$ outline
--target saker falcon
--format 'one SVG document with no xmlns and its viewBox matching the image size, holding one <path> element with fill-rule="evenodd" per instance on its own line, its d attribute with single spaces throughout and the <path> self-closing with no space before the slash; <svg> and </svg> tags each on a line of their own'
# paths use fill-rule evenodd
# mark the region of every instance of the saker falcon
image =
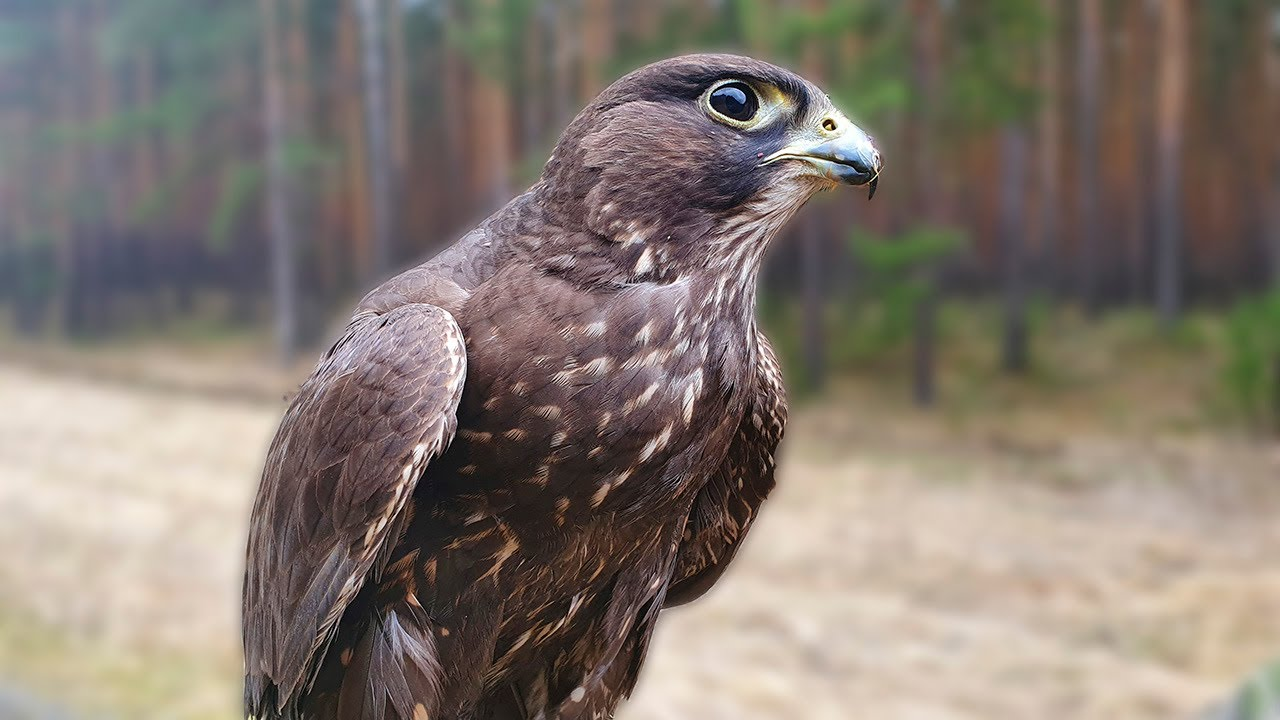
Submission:
<svg viewBox="0 0 1280 720">
<path fill-rule="evenodd" d="M 787 407 L 777 361 L 754 319 L 756 278 L 768 243 L 814 192 L 842 183 L 875 187 L 882 163 L 870 140 L 814 85 L 786 70 L 741 56 L 695 55 L 660 62 L 630 73 L 603 92 L 568 126 L 536 184 L 433 259 L 392 279 L 368 294 L 292 402 L 270 447 L 252 515 L 242 606 L 247 716 L 313 720 L 573 720 L 608 717 L 632 689 L 661 609 L 697 598 L 724 573 L 773 483 L 774 453 L 783 431 Z"/>
</svg>

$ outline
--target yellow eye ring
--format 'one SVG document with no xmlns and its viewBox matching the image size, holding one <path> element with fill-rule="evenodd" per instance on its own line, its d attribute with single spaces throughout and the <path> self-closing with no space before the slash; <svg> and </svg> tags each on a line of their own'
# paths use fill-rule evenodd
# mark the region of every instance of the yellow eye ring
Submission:
<svg viewBox="0 0 1280 720">
<path fill-rule="evenodd" d="M 782 103 L 780 93 L 771 87 L 766 87 L 763 91 L 753 83 L 738 79 L 726 79 L 713 84 L 701 97 L 700 104 L 707 115 L 717 122 L 741 130 L 753 130 L 768 124 L 780 113 Z"/>
</svg>

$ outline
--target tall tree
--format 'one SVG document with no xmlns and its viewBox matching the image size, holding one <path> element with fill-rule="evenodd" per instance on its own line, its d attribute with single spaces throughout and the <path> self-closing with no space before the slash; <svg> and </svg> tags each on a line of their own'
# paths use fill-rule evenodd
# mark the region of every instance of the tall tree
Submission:
<svg viewBox="0 0 1280 720">
<path fill-rule="evenodd" d="M 940 196 L 936 172 L 934 147 L 930 139 L 936 127 L 936 106 L 940 85 L 943 22 L 942 9 L 939 0 L 910 0 L 909 11 L 912 22 L 910 61 L 912 81 L 912 109 L 907 118 L 904 145 L 911 151 L 909 176 L 915 192 L 914 209 L 925 222 L 937 224 L 940 220 Z M 934 404 L 936 392 L 936 337 L 937 313 L 936 268 L 925 268 L 927 276 L 915 310 L 913 366 L 913 397 L 916 404 L 925 408 Z"/>
<path fill-rule="evenodd" d="M 86 328 L 82 253 L 83 223 L 78 181 L 82 171 L 82 154 L 79 143 L 61 142 L 54 191 L 67 210 L 52 213 L 49 226 L 57 244 L 57 276 L 64 330 L 70 334 L 82 334 Z M 54 121 L 65 127 L 74 127 L 84 119 L 83 102 L 85 95 L 82 81 L 84 64 L 81 54 L 84 48 L 82 26 L 85 7 L 70 3 L 57 5 L 57 32 L 58 64 L 45 70 L 52 74 L 49 85 L 58 88 Z"/>
<path fill-rule="evenodd" d="M 1059 206 L 1061 199 L 1060 183 L 1061 153 L 1060 47 L 1061 22 L 1058 0 L 1041 0 L 1047 30 L 1040 48 L 1038 62 L 1038 78 L 1041 97 L 1036 126 L 1037 140 L 1036 183 L 1037 191 L 1036 239 L 1041 270 L 1051 287 L 1059 288 L 1062 257 Z"/>
<path fill-rule="evenodd" d="M 1154 149 L 1150 137 L 1156 122 L 1155 93 L 1150 73 L 1155 60 L 1155 43 L 1150 31 L 1158 11 L 1154 4 L 1145 0 L 1132 3 L 1126 15 L 1127 35 L 1125 69 L 1125 103 L 1130 109 L 1127 139 L 1133 171 L 1126 200 L 1129 259 L 1129 284 L 1132 297 L 1146 299 L 1150 285 L 1152 241 L 1155 217 L 1152 185 L 1156 173 Z"/>
<path fill-rule="evenodd" d="M 1101 166 L 1100 144 L 1102 31 L 1102 0 L 1080 0 L 1079 7 L 1077 49 L 1077 69 L 1076 136 L 1078 165 L 1075 172 L 1079 205 L 1077 281 L 1082 302 L 1091 317 L 1100 311 L 1101 239 L 1099 180 L 1097 175 Z"/>
<path fill-rule="evenodd" d="M 1029 134 L 1025 124 L 1016 121 L 1008 123 L 1001 131 L 1001 217 L 999 234 L 1003 271 L 1004 299 L 1004 326 L 1002 353 L 1002 363 L 1005 372 L 1020 373 L 1027 369 L 1029 354 L 1029 333 L 1027 312 L 1028 295 L 1025 232 L 1025 213 L 1028 161 Z"/>
<path fill-rule="evenodd" d="M 467 160 L 472 164 L 472 198 L 479 201 L 482 210 L 487 213 L 507 201 L 511 193 L 512 169 L 515 151 L 509 81 L 516 72 L 512 64 L 505 61 L 503 43 L 492 43 L 491 38 L 506 38 L 512 35 L 507 9 L 500 0 L 478 0 L 470 3 L 468 23 L 480 31 L 468 49 L 468 66 L 471 71 L 471 86 L 469 92 L 469 116 L 466 130 L 470 149 Z"/>
<path fill-rule="evenodd" d="M 345 173 L 343 198 L 347 207 L 345 214 L 349 231 L 346 247 L 354 268 L 353 277 L 357 282 L 366 282 L 377 273 L 372 240 L 370 198 L 368 175 L 369 155 L 361 88 L 361 55 L 359 51 L 358 28 L 351 3 L 358 0 L 342 0 L 342 7 L 348 10 L 339 14 L 337 21 L 336 75 L 340 89 L 335 100 L 342 118 L 341 146 L 343 150 L 343 164 Z"/>
<path fill-rule="evenodd" d="M 290 176 L 286 164 L 286 146 L 288 131 L 285 103 L 285 83 L 281 52 L 277 13 L 280 4 L 273 0 L 259 0 L 262 26 L 263 74 L 264 147 L 267 172 L 267 216 L 271 256 L 271 272 L 275 313 L 275 338 L 278 355 L 284 363 L 292 359 L 298 344 L 298 295 L 296 243 L 291 206 L 292 192 Z"/>
<path fill-rule="evenodd" d="M 1269 156 L 1263 182 L 1270 184 L 1260 189 L 1266 199 L 1264 205 L 1267 209 L 1266 226 L 1266 242 L 1270 255 L 1270 282 L 1273 287 L 1280 290 L 1280 134 L 1273 130 L 1280 126 L 1280 8 L 1273 2 L 1269 14 L 1265 12 L 1263 17 L 1271 21 L 1260 23 L 1258 29 L 1263 34 L 1262 46 L 1266 83 L 1265 95 L 1267 112 L 1263 116 L 1264 127 L 1273 129 L 1266 134 L 1269 141 Z"/>
<path fill-rule="evenodd" d="M 580 39 L 582 49 L 581 82 L 579 90 L 579 100 L 584 101 L 594 96 L 604 87 L 604 75 L 608 61 L 614 52 L 613 4 L 611 0 L 583 0 L 582 27 Z"/>
<path fill-rule="evenodd" d="M 364 118 L 369 154 L 368 172 L 369 200 L 373 269 L 376 274 L 380 275 L 390 270 L 392 259 L 391 236 L 391 223 L 392 153 L 387 95 L 388 87 L 384 23 L 384 14 L 377 0 L 356 0 L 361 36 L 363 81 Z"/>
<path fill-rule="evenodd" d="M 1189 63 L 1187 0 L 1165 0 L 1160 4 L 1159 43 L 1159 63 L 1157 83 L 1158 122 L 1156 135 L 1157 149 L 1157 199 L 1158 215 L 1156 285 L 1157 295 L 1156 302 L 1162 324 L 1167 330 L 1179 320 L 1182 302 L 1182 240 L 1183 228 L 1181 211 L 1182 155 Z"/>
<path fill-rule="evenodd" d="M 391 125 L 390 129 L 391 181 L 390 197 L 394 207 L 404 207 L 406 178 L 409 170 L 411 111 L 409 100 L 409 78 L 404 4 L 399 0 L 383 0 L 387 21 L 387 42 L 389 65 L 388 79 L 389 85 Z M 392 212 L 390 232 L 393 238 L 403 234 L 404 214 Z"/>
</svg>

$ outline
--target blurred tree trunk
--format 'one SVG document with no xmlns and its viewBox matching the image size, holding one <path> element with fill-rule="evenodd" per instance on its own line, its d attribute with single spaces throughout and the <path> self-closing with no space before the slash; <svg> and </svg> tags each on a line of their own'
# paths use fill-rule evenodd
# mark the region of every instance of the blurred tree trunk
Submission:
<svg viewBox="0 0 1280 720">
<path fill-rule="evenodd" d="M 1185 113 L 1189 67 L 1187 0 L 1164 0 L 1160 5 L 1158 87 L 1157 162 L 1158 224 L 1156 281 L 1158 313 L 1164 329 L 1170 329 L 1180 318 L 1182 299 L 1182 236 L 1183 232 L 1180 197 L 1182 178 L 1182 153 L 1185 127 Z"/>
<path fill-rule="evenodd" d="M 1269 12 L 1263 12 L 1264 22 L 1260 23 L 1260 29 L 1263 34 L 1263 56 L 1266 84 L 1266 113 L 1262 116 L 1268 142 L 1264 186 L 1261 190 L 1265 199 L 1264 206 L 1267 210 L 1265 233 L 1270 262 L 1270 282 L 1273 288 L 1280 290 L 1280 134 L 1275 129 L 1280 126 L 1280 9 L 1273 5 Z"/>
<path fill-rule="evenodd" d="M 22 336 L 35 336 L 43 324 L 43 304 L 38 297 L 33 283 L 40 270 L 35 262 L 38 250 L 32 241 L 31 232 L 34 193 L 32 189 L 43 181 L 33 174 L 29 153 L 31 147 L 34 107 L 30 113 L 22 108 L 14 108 L 5 136 L 14 147 L 23 149 L 13 163 L 0 167 L 6 187 L 1 187 L 0 221 L 8 231 L 9 252 L 0 262 L 0 281 L 9 284 L 5 291 L 12 303 L 15 330 Z"/>
<path fill-rule="evenodd" d="M 88 274 L 90 281 L 88 308 L 91 332 L 98 335 L 106 334 L 118 320 L 114 284 L 124 274 L 117 260 L 117 249 L 126 215 L 126 182 L 114 181 L 113 175 L 120 159 L 115 143 L 100 140 L 91 143 L 91 173 L 100 206 L 94 209 L 95 224 L 90 234 L 91 253 Z M 105 0 L 93 0 L 88 24 L 89 36 L 85 50 L 92 73 L 92 123 L 99 127 L 108 126 L 121 108 L 119 73 L 100 46 L 98 29 L 106 23 L 109 11 Z"/>
<path fill-rule="evenodd" d="M 159 163 L 157 141 L 154 131 L 148 129 L 138 133 L 132 144 L 133 176 L 132 203 L 135 208 L 141 207 L 157 189 L 159 173 Z M 137 232 L 139 246 L 137 275 L 141 292 L 151 297 L 163 284 L 159 269 L 163 238 L 148 227 L 140 227 Z M 134 102 L 138 108 L 150 108 L 155 101 L 157 84 L 155 54 L 149 49 L 141 49 L 134 59 Z M 156 298 L 152 297 L 151 301 L 145 303 L 149 322 L 156 324 L 164 322 L 168 308 Z"/>
<path fill-rule="evenodd" d="M 930 224 L 940 223 L 938 186 L 933 143 L 930 139 L 936 127 L 935 112 L 941 62 L 942 22 L 939 0 L 910 0 L 910 11 L 913 21 L 911 41 L 911 61 L 913 88 L 913 111 L 908 115 L 905 144 L 914 153 L 909 173 L 916 195 L 910 213 Z M 913 374 L 913 399 L 918 406 L 927 407 L 934 405 L 936 392 L 937 267 L 924 268 L 923 292 L 918 302 L 915 315 Z"/>
<path fill-rule="evenodd" d="M 411 111 L 408 94 L 409 90 L 409 77 L 406 45 L 405 10 L 401 0 L 384 0 L 387 23 L 387 42 L 389 62 L 389 72 L 391 124 L 390 130 L 391 162 L 390 199 L 393 210 L 390 214 L 390 232 L 392 239 L 404 236 L 405 214 L 402 209 L 406 206 L 406 180 L 409 172 Z"/>
<path fill-rule="evenodd" d="M 364 122 L 369 153 L 369 162 L 367 168 L 373 271 L 379 277 L 391 268 L 392 260 L 391 235 L 391 193 L 392 163 L 390 129 L 387 96 L 387 80 L 385 36 L 383 25 L 384 14 L 377 0 L 356 0 L 361 35 L 363 82 Z"/>
<path fill-rule="evenodd" d="M 82 212 L 77 181 L 81 174 L 81 154 L 78 144 L 63 141 L 59 149 L 54 196 L 60 199 L 64 211 L 52 213 L 51 226 L 57 246 L 57 286 L 63 329 L 71 335 L 82 334 L 86 325 L 84 289 L 81 258 Z M 50 70 L 50 84 L 59 88 L 54 121 L 65 126 L 73 126 L 81 121 L 81 100 L 85 96 L 83 83 L 77 81 L 85 75 L 79 51 L 82 47 L 83 35 L 80 30 L 83 6 L 61 5 L 57 12 L 58 60 Z"/>
<path fill-rule="evenodd" d="M 227 110 L 219 114 L 221 121 L 216 133 L 221 147 L 229 148 L 236 158 L 257 156 L 261 162 L 266 157 L 261 151 L 263 134 L 262 113 L 245 112 L 249 109 L 262 107 L 261 68 L 249 53 L 241 53 L 228 61 L 222 70 L 221 97 Z M 235 269 L 235 277 L 227 281 L 230 294 L 229 320 L 234 324 L 250 326 L 260 319 L 263 294 L 271 291 L 271 277 L 263 272 L 264 264 L 261 250 L 270 244 L 262 233 L 265 224 L 247 225 L 237 222 L 227 241 Z M 307 102 L 303 98 L 286 99 L 285 118 L 293 118 L 306 113 Z M 295 228 L 295 233 L 309 237 L 313 236 L 305 230 Z M 303 91 L 294 88 L 294 93 L 286 93 L 286 97 Z M 299 207 L 293 207 L 294 213 L 303 212 Z M 290 48 L 290 56 L 297 50 Z M 234 168 L 234 160 L 227 167 Z M 295 57 L 289 64 L 295 66 Z"/>
<path fill-rule="evenodd" d="M 1002 351 L 1002 366 L 1007 373 L 1024 373 L 1028 367 L 1029 349 L 1027 269 L 1025 241 L 1024 237 L 1026 230 L 1025 215 L 1027 177 L 1028 131 L 1020 122 L 1005 126 L 1001 132 L 1002 191 L 1001 195 L 1000 250 L 1003 264 L 1004 308 L 1004 327 Z"/>
<path fill-rule="evenodd" d="M 369 282 L 376 274 L 371 241 L 369 184 L 366 180 L 368 160 L 367 146 L 361 98 L 361 69 L 354 9 L 348 7 L 349 11 L 338 14 L 337 71 L 339 90 L 337 100 L 342 118 L 342 145 L 344 152 L 346 215 L 350 232 L 343 245 L 354 266 L 353 279 L 358 283 Z M 343 0 L 344 7 L 358 0 Z"/>
<path fill-rule="evenodd" d="M 572 13 L 567 3 L 551 3 L 553 17 L 552 24 L 553 46 L 551 62 L 552 66 L 552 81 L 551 86 L 553 110 L 552 123 L 557 128 L 565 128 L 576 110 L 573 81 L 575 49 L 578 36 Z"/>
<path fill-rule="evenodd" d="M 541 6 L 531 11 L 527 30 L 520 39 L 521 67 L 519 71 L 519 96 L 520 138 L 518 155 L 526 155 L 535 151 L 540 151 L 547 131 L 549 88 L 545 64 L 547 28 L 546 16 Z"/>
<path fill-rule="evenodd" d="M 348 201 L 343 180 L 343 162 L 324 163 L 314 171 L 313 187 L 318 188 L 316 199 L 310 201 L 310 211 L 314 214 L 308 225 L 308 242 L 314 257 L 315 284 L 324 298 L 336 296 L 342 289 L 351 265 L 347 248 L 354 239 L 344 221 L 343 212 Z M 322 87 L 331 84 L 339 84 L 343 76 L 341 42 L 333 43 L 319 39 L 312 41 L 310 0 L 294 0 L 295 21 L 305 26 L 300 32 L 302 61 L 299 82 L 306 91 L 300 90 L 300 112 L 315 116 L 316 121 L 308 120 L 305 132 L 314 142 L 342 148 L 344 119 L 341 101 L 332 104 Z M 337 13 L 335 22 L 342 23 L 343 13 Z M 339 45 L 337 54 L 330 46 Z"/>
<path fill-rule="evenodd" d="M 1059 246 L 1061 236 L 1059 206 L 1061 199 L 1060 174 L 1061 170 L 1060 71 L 1059 55 L 1062 27 L 1058 0 L 1042 0 L 1043 8 L 1050 29 L 1045 33 L 1038 60 L 1040 89 L 1042 98 L 1037 117 L 1038 155 L 1036 182 L 1038 187 L 1037 242 L 1040 268 L 1049 286 L 1055 290 L 1061 289 L 1062 253 Z"/>
<path fill-rule="evenodd" d="M 298 143 L 310 149 L 317 143 L 321 130 L 316 118 L 312 76 L 313 52 L 310 36 L 309 0 L 288 0 L 288 13 L 284 15 L 287 58 L 281 73 L 281 80 L 284 84 L 283 111 L 288 131 L 287 142 Z M 303 328 L 311 326 L 304 302 L 316 293 L 334 295 L 337 289 L 334 253 L 331 248 L 333 230 L 319 217 L 323 200 L 295 185 L 291 185 L 289 209 L 294 235 L 299 240 L 295 252 L 299 278 L 307 270 L 312 270 L 312 282 L 300 283 L 298 293 L 298 344 L 311 333 Z M 239 317 L 252 312 L 252 303 L 241 301 L 235 311 Z M 304 271 L 303 258 L 313 258 L 306 266 Z M 246 289 L 236 295 L 252 296 Z M 323 183 L 307 183 L 312 186 L 323 187 Z"/>
<path fill-rule="evenodd" d="M 473 196 L 480 199 L 486 214 L 509 200 L 511 192 L 511 172 L 513 156 L 513 128 L 510 95 L 504 77 L 500 77 L 494 66 L 482 67 L 472 62 L 472 86 L 469 93 L 471 115 L 468 129 L 471 151 L 466 159 L 475 170 Z M 478 4 L 496 12 L 497 0 L 476 0 Z M 495 62 L 496 67 L 506 68 Z"/>
<path fill-rule="evenodd" d="M 1102 243 L 1100 221 L 1099 174 L 1102 166 L 1100 154 L 1099 131 L 1101 116 L 1101 97 L 1102 15 L 1101 0 L 1080 0 L 1077 58 L 1077 113 L 1076 122 L 1078 163 L 1076 169 L 1079 208 L 1078 283 L 1080 296 L 1089 317 L 1096 317 L 1101 308 L 1099 292 L 1101 269 L 1100 247 Z"/>
<path fill-rule="evenodd" d="M 263 51 L 263 90 L 264 132 L 267 173 L 267 214 L 271 256 L 273 297 L 275 308 L 275 336 L 277 351 L 282 362 L 289 362 L 297 350 L 298 334 L 297 261 L 291 203 L 293 193 L 285 156 L 288 128 L 285 105 L 285 91 L 276 15 L 279 5 L 275 0 L 259 0 L 262 25 Z"/>
<path fill-rule="evenodd" d="M 23 204 L 17 194 L 20 178 L 19 163 L 11 156 L 8 163 L 0 164 L 0 302 L 9 301 L 14 312 L 18 311 L 18 278 L 15 270 L 21 262 L 18 251 L 19 223 L 19 214 L 23 212 Z M 4 142 L 13 142 L 26 139 L 20 129 L 19 110 L 0 107 L 0 138 Z M 20 322 L 20 316 L 15 318 L 15 326 Z"/>
<path fill-rule="evenodd" d="M 451 225 L 474 211 L 475 198 L 469 191 L 473 186 L 476 167 L 465 157 L 469 139 L 468 122 L 467 88 L 469 84 L 466 63 L 459 49 L 453 43 L 444 43 L 442 66 L 442 101 L 443 155 L 446 169 L 455 181 L 445 183 L 444 188 L 449 197 L 448 206 L 457 214 L 451 219 Z M 442 5 L 446 24 L 455 23 L 458 3 L 454 0 L 445 0 Z"/>
<path fill-rule="evenodd" d="M 605 75 L 609 61 L 614 55 L 612 0 L 583 0 L 583 16 L 581 38 L 582 50 L 580 101 L 585 102 L 600 92 L 605 87 Z"/>
<path fill-rule="evenodd" d="M 1150 74 L 1155 61 L 1154 45 L 1150 28 L 1154 25 L 1155 7 L 1146 0 L 1140 0 L 1134 3 L 1127 16 L 1129 20 L 1126 69 L 1127 86 L 1132 110 L 1128 131 L 1133 155 L 1134 177 L 1127 202 L 1130 263 L 1130 284 L 1134 297 L 1141 299 L 1149 298 L 1153 220 L 1152 186 L 1155 175 L 1154 158 L 1150 136 L 1155 123 L 1154 89 Z"/>
<path fill-rule="evenodd" d="M 315 124 L 312 120 L 312 99 L 310 79 L 311 56 L 308 35 L 308 25 L 307 0 L 289 0 L 289 11 L 287 16 L 287 63 L 283 75 L 286 87 L 285 102 L 290 112 L 290 129 L 294 137 L 305 142 L 311 142 L 315 133 Z"/>
</svg>

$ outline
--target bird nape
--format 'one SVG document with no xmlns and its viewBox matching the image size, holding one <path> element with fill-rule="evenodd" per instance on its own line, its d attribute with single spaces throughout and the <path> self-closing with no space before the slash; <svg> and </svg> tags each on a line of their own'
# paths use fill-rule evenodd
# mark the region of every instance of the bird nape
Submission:
<svg viewBox="0 0 1280 720">
<path fill-rule="evenodd" d="M 508 720 L 606 718 L 632 689 L 661 609 L 697 598 L 725 572 L 774 482 L 774 458 L 787 415 L 779 364 L 754 318 L 756 276 L 769 241 L 814 192 L 841 183 L 875 187 L 882 161 L 870 140 L 811 82 L 771 64 L 729 55 L 693 55 L 648 65 L 617 81 L 572 120 L 536 184 L 433 259 L 369 292 L 291 404 L 270 447 L 252 514 L 243 602 L 246 714 L 258 718 L 322 720 Z"/>
</svg>

